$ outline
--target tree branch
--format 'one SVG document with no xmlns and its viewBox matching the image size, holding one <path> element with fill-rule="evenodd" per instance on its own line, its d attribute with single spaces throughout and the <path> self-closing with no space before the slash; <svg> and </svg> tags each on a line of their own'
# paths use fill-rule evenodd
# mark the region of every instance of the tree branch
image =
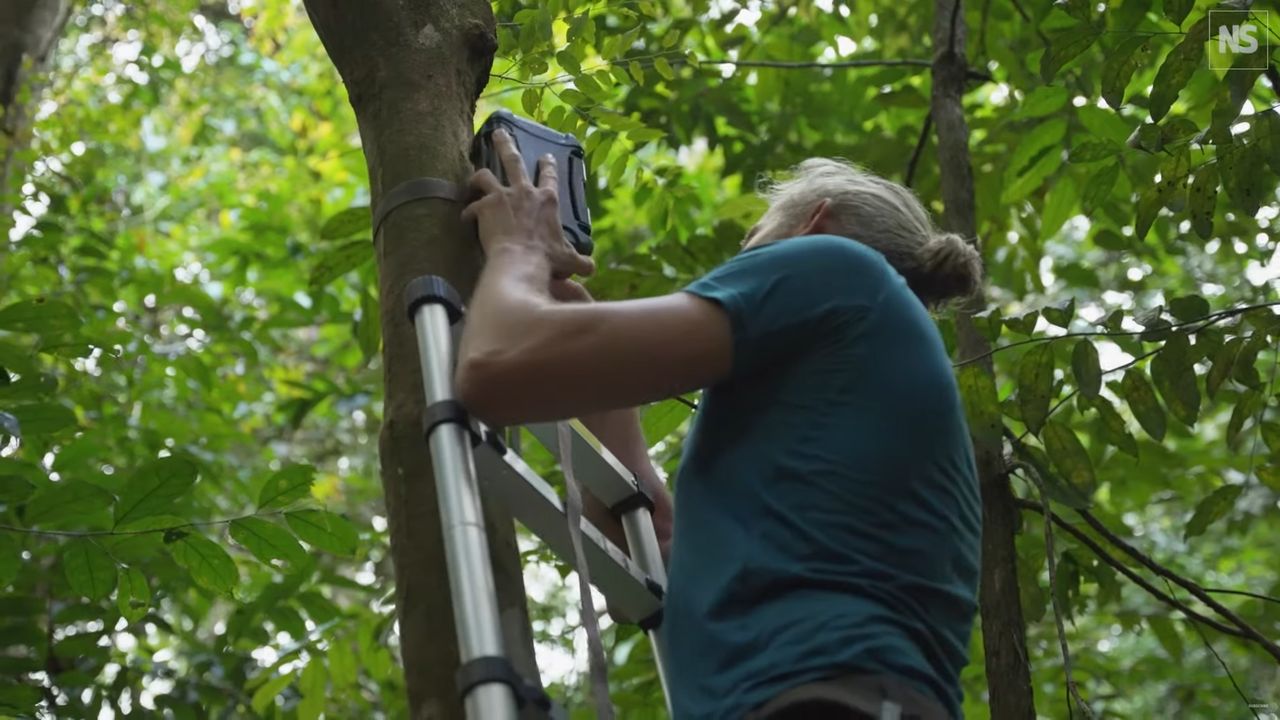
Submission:
<svg viewBox="0 0 1280 720">
<path fill-rule="evenodd" d="M 1270 640 L 1231 610 L 1220 603 L 1196 583 L 1175 573 L 1135 547 L 1109 529 L 1091 513 L 1087 510 L 1076 510 L 1083 520 L 1110 543 L 1156 574 L 1177 584 L 1238 628 L 1249 638 L 1257 643 L 1278 661 L 1280 661 L 1280 647 Z"/>
<path fill-rule="evenodd" d="M 1050 510 L 1048 514 L 1052 522 L 1094 553 L 1098 558 L 1165 605 L 1177 610 L 1190 619 L 1210 627 L 1223 634 L 1246 640 L 1252 639 L 1242 631 L 1201 614 L 1158 588 L 1130 568 L 1085 533 L 1067 522 L 1060 516 Z M 1019 508 L 1045 515 L 1045 508 L 1039 503 L 1021 498 L 1015 500 Z"/>
<path fill-rule="evenodd" d="M 932 112 L 926 114 L 922 126 L 921 131 L 907 166 L 904 181 L 905 186 L 909 188 L 912 187 L 918 162 L 926 145 L 932 126 Z"/>
<path fill-rule="evenodd" d="M 999 352 L 1034 343 L 1049 342 L 1078 337 L 1123 337 L 1139 335 L 1162 330 L 1171 330 L 1204 322 L 1204 327 L 1196 328 L 1195 332 L 1225 319 L 1251 311 L 1280 305 L 1280 301 L 1273 301 L 1223 310 L 1192 320 L 1173 323 L 1166 327 L 1154 330 L 1126 331 L 1101 331 L 1071 332 L 1056 336 L 1029 338 L 993 348 L 988 352 L 955 362 L 953 367 L 959 367 L 985 359 Z"/>
<path fill-rule="evenodd" d="M 20 534 L 44 536 L 82 538 L 117 536 L 131 536 L 166 532 L 191 528 L 228 524 L 248 518 L 277 516 L 283 514 L 282 510 L 264 513 L 253 513 L 231 518 L 217 520 L 193 522 L 170 526 L 146 529 L 121 531 L 113 530 L 72 531 L 58 530 L 47 530 L 35 528 L 24 528 L 7 525 L 0 525 L 0 531 L 6 531 Z"/>
<path fill-rule="evenodd" d="M 1211 593 L 1237 595 L 1242 596 L 1249 597 L 1272 603 L 1280 604 L 1280 598 L 1273 597 L 1263 594 L 1248 591 L 1219 588 L 1204 588 L 1205 592 Z"/>
<path fill-rule="evenodd" d="M 1213 656 L 1228 678 L 1235 691 L 1253 715 L 1256 720 L 1261 720 L 1257 712 L 1253 703 L 1244 693 L 1235 679 L 1229 668 L 1218 653 L 1209 640 L 1198 627 L 1193 625 L 1194 628 L 1204 644 Z M 1169 580 L 1164 580 L 1165 584 L 1171 595 L 1174 593 L 1173 589 L 1169 584 Z"/>
<path fill-rule="evenodd" d="M 1053 522 L 1043 522 L 1047 566 L 1049 575 L 1050 596 L 1064 667 L 1064 672 L 1068 693 L 1068 704 L 1072 698 L 1090 720 L 1094 717 L 1091 709 L 1080 693 L 1073 675 L 1070 651 L 1066 638 L 1066 633 L 1056 587 L 1057 571 L 1052 529 Z M 1039 495 L 1042 507 L 1048 507 L 1047 493 L 1043 480 L 1033 468 L 1025 467 L 1024 471 L 1031 479 Z"/>
</svg>

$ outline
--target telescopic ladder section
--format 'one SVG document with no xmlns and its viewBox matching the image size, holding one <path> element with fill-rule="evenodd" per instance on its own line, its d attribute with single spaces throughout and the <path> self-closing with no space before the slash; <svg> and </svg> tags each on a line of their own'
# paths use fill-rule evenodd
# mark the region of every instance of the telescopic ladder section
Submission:
<svg viewBox="0 0 1280 720">
<path fill-rule="evenodd" d="M 463 305 L 457 292 L 439 276 L 420 276 L 406 287 L 407 312 L 416 331 L 426 404 L 424 427 L 435 474 L 461 664 L 457 680 L 467 717 L 473 720 L 516 720 L 520 708 L 532 702 L 549 716 L 556 714 L 539 684 L 520 679 L 506 656 L 481 509 L 481 491 L 492 494 L 563 561 L 575 565 L 571 534 L 564 505 L 555 490 L 502 441 L 498 433 L 469 417 L 453 395 L 453 326 L 463 318 Z M 664 695 L 666 688 L 663 647 L 658 633 L 666 575 L 652 521 L 652 501 L 642 492 L 634 475 L 575 421 L 569 444 L 569 458 L 562 458 L 554 422 L 528 426 L 533 436 L 563 465 L 567 459 L 580 483 L 620 518 L 631 555 L 618 548 L 587 520 L 581 522 L 580 535 L 591 579 L 606 598 L 611 613 L 618 621 L 635 623 L 648 632 Z"/>
</svg>

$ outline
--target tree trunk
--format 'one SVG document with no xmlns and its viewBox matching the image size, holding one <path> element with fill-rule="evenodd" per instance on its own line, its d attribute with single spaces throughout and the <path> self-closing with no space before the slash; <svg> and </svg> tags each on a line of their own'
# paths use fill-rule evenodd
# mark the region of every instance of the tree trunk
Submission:
<svg viewBox="0 0 1280 720">
<path fill-rule="evenodd" d="M 1025 628 L 1019 596 L 1015 542 L 1017 512 L 1003 459 L 1000 432 L 978 432 L 973 437 L 982 494 L 983 516 L 982 568 L 980 587 L 981 618 L 991 714 L 992 720 L 1034 720 L 1035 710 L 1026 651 Z M 945 229 L 977 241 L 973 177 L 968 145 L 969 131 L 962 106 L 967 70 L 965 47 L 967 31 L 961 0 L 936 0 L 932 36 L 934 48 L 931 112 L 937 135 Z M 955 315 L 959 357 L 966 358 L 986 355 L 992 346 L 975 326 L 972 315 L 984 309 L 985 301 L 979 293 Z M 982 372 L 994 373 L 990 358 L 983 362 Z"/>
<path fill-rule="evenodd" d="M 461 223 L 459 204 L 435 199 L 408 203 L 388 217 L 376 242 L 381 308 L 385 394 L 384 417 L 380 440 L 381 472 L 389 521 L 405 677 L 411 718 L 463 718 L 453 680 L 459 660 L 434 479 L 421 424 L 423 396 L 415 334 L 405 314 L 403 291 L 410 279 L 428 272 L 445 277 L 467 298 L 473 289 L 482 258 L 472 229 Z M 328 53 L 342 77 L 358 122 L 375 206 L 386 191 L 411 178 L 431 175 L 464 185 L 472 171 L 467 152 L 473 134 L 475 102 L 487 80 L 496 46 L 495 21 L 487 0 L 367 0 L 358 4 L 336 0 L 305 0 L 306 9 Z M 521 566 L 512 518 L 486 500 L 486 521 L 508 655 L 527 680 L 538 681 Z"/>
<path fill-rule="evenodd" d="M 70 15 L 71 7 L 69 0 L 5 0 L 0 6 L 0 240 L 6 243 L 13 212 L 17 205 L 21 177 L 18 156 L 29 145 L 32 109 L 44 83 L 44 77 L 51 63 L 54 48 Z"/>
</svg>

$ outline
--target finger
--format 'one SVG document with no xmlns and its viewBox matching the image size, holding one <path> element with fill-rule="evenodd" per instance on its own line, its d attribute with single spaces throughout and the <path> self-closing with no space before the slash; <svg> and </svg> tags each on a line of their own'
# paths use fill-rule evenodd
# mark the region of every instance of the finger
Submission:
<svg viewBox="0 0 1280 720">
<path fill-rule="evenodd" d="M 573 274 L 585 277 L 592 275 L 595 271 L 595 263 L 591 258 L 574 252 L 571 270 Z"/>
<path fill-rule="evenodd" d="M 551 154 L 545 154 L 540 159 L 538 173 L 538 187 L 550 189 L 554 191 L 558 189 L 558 182 L 557 167 L 555 157 Z"/>
<path fill-rule="evenodd" d="M 501 191 L 502 187 L 501 183 L 495 175 L 487 168 L 483 168 L 473 173 L 470 179 L 469 184 L 472 189 L 483 195 Z"/>
<path fill-rule="evenodd" d="M 529 185 L 530 181 L 525 170 L 522 157 L 509 133 L 502 128 L 494 131 L 495 145 L 509 181 L 512 186 L 521 185 Z"/>
<path fill-rule="evenodd" d="M 483 212 L 490 203 L 491 195 L 485 195 L 466 206 L 462 212 L 461 217 L 464 221 L 477 220 L 480 213 Z"/>
</svg>

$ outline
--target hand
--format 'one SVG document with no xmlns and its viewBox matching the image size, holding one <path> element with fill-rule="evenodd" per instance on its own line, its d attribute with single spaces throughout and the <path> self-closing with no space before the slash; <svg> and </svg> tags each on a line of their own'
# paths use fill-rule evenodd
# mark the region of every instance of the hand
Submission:
<svg viewBox="0 0 1280 720">
<path fill-rule="evenodd" d="M 573 280 L 565 278 L 552 278 L 550 286 L 550 293 L 553 299 L 559 302 L 592 302 L 593 299 L 585 287 L 581 284 Z"/>
<path fill-rule="evenodd" d="M 476 220 L 480 240 L 487 254 L 491 255 L 506 244 L 524 246 L 546 255 L 554 278 L 566 278 L 575 274 L 586 276 L 594 273 L 594 264 L 591 259 L 578 253 L 563 236 L 558 213 L 557 174 L 554 157 L 548 154 L 540 158 L 538 187 L 534 186 L 527 175 L 522 157 L 507 132 L 499 128 L 494 134 L 495 146 L 511 185 L 503 186 L 488 168 L 477 171 L 471 178 L 471 187 L 484 195 L 464 209 L 462 217 Z"/>
</svg>

